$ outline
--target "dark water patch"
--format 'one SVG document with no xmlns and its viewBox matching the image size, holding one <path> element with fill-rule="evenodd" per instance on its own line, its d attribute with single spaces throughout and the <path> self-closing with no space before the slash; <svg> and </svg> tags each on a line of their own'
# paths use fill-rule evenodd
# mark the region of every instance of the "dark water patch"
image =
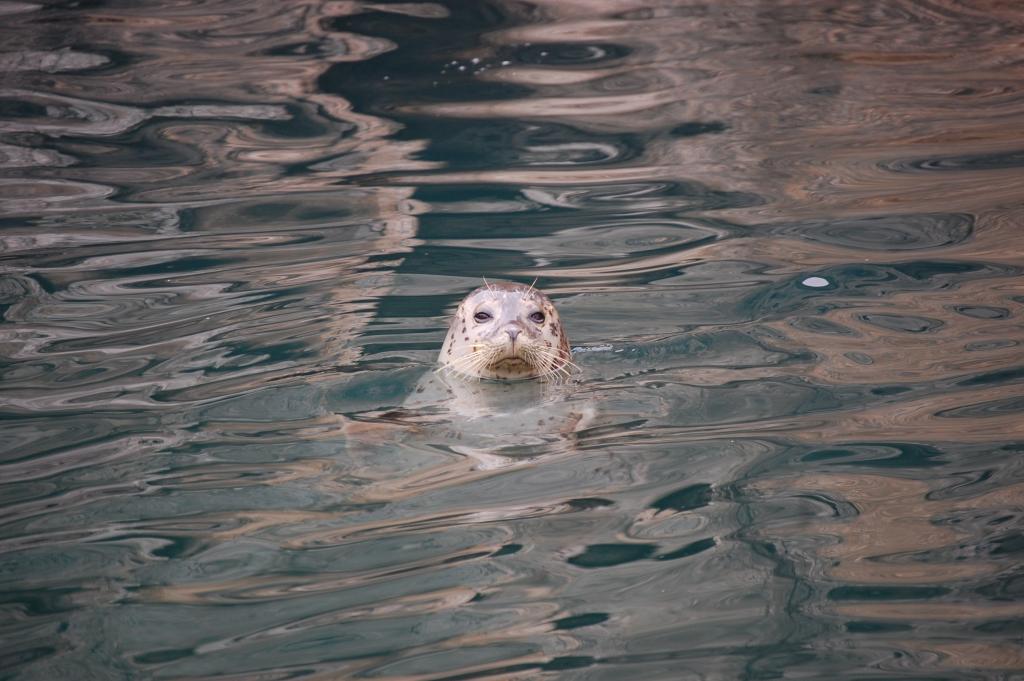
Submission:
<svg viewBox="0 0 1024 681">
<path fill-rule="evenodd" d="M 815 87 L 807 90 L 807 93 L 812 95 L 826 97 L 834 97 L 838 95 L 842 92 L 842 86 L 837 84 L 832 84 Z"/>
<path fill-rule="evenodd" d="M 446 565 L 475 560 L 481 558 L 490 556 L 490 553 L 483 551 L 478 552 L 473 552 L 462 555 L 449 557 L 443 560 L 442 563 Z"/>
<path fill-rule="evenodd" d="M 1018 602 L 1024 595 L 1024 575 L 1018 567 L 1020 559 L 1020 541 L 1015 541 L 1012 549 L 1001 554 L 992 554 L 996 558 L 1002 558 L 1008 569 L 1002 574 L 973 586 L 974 592 L 980 596 L 998 602 Z M 1013 564 L 1008 563 L 1012 560 Z"/>
<path fill-rule="evenodd" d="M 82 589 L 74 588 L 59 588 L 52 587 L 44 589 L 30 588 L 15 589 L 0 592 L 0 604 L 7 611 L 15 610 L 27 617 L 37 617 L 54 615 L 69 612 L 81 607 L 75 603 L 75 596 L 81 593 Z"/>
<path fill-rule="evenodd" d="M 734 208 L 754 207 L 764 203 L 764 198 L 748 192 L 720 191 L 698 182 L 678 182 L 619 183 L 614 185 L 580 185 L 562 188 L 550 193 L 552 203 L 561 207 L 597 211 L 609 210 L 668 213 L 674 211 L 694 212 Z"/>
<path fill-rule="evenodd" d="M 394 295 L 379 304 L 376 316 L 378 325 L 389 318 L 434 318 L 439 311 L 454 310 L 467 292 L 449 292 L 437 295 Z M 440 350 L 448 324 L 444 323 L 433 332 L 434 340 L 433 346 Z M 374 334 L 378 333 L 379 328 L 371 328 Z"/>
<path fill-rule="evenodd" d="M 827 509 L 830 516 L 836 518 L 849 518 L 858 515 L 857 509 L 852 505 L 827 496 L 823 494 L 801 494 L 792 496 L 795 499 L 810 502 L 815 506 L 815 515 L 820 515 L 819 511 L 821 507 Z"/>
<path fill-rule="evenodd" d="M 893 265 L 894 270 L 915 280 L 930 280 L 934 279 L 940 281 L 947 278 L 951 275 L 962 275 L 987 270 L 986 266 L 976 263 L 958 262 L 922 261 L 910 262 Z"/>
<path fill-rule="evenodd" d="M 842 324 L 825 319 L 813 317 L 791 317 L 786 321 L 790 326 L 802 331 L 831 335 L 850 336 L 859 336 L 860 334 L 854 330 Z"/>
<path fill-rule="evenodd" d="M 137 655 L 132 659 L 135 663 L 143 665 L 157 665 L 175 661 L 194 655 L 195 651 L 192 649 L 168 649 L 164 650 L 151 651 Z"/>
<path fill-rule="evenodd" d="M 981 306 L 971 305 L 973 306 L 957 306 L 954 308 L 957 313 L 970 317 L 980 319 L 1004 319 L 1010 316 L 1010 311 L 1006 308 L 1001 307 Z"/>
<path fill-rule="evenodd" d="M 0 668 L 12 672 L 19 666 L 31 663 L 38 660 L 42 660 L 54 655 L 57 651 L 56 647 L 44 646 L 25 648 L 12 653 L 4 653 L 0 652 Z"/>
<path fill-rule="evenodd" d="M 1010 619 L 1008 620 L 1001 620 L 983 623 L 974 627 L 977 632 L 1018 636 L 1024 635 L 1024 619 Z"/>
<path fill-rule="evenodd" d="M 522 672 L 534 671 L 541 669 L 543 665 L 536 663 L 520 663 L 522 664 L 505 665 L 498 667 L 478 671 L 438 677 L 436 681 L 471 681 L 475 679 L 485 679 L 490 677 L 501 676 L 509 674 L 518 674 Z"/>
<path fill-rule="evenodd" d="M 318 351 L 306 343 L 299 341 L 289 341 L 272 344 L 240 343 L 229 343 L 225 344 L 221 363 L 217 366 L 209 367 L 204 370 L 204 375 L 212 376 L 232 372 L 243 366 L 248 368 L 277 365 L 284 362 L 300 362 L 304 359 L 315 357 Z"/>
<path fill-rule="evenodd" d="M 482 40 L 483 32 L 498 29 L 512 22 L 509 15 L 501 4 L 490 2 L 468 3 L 456 2 L 457 9 L 440 15 L 423 17 L 378 10 L 340 17 L 330 23 L 330 31 L 385 39 L 395 44 L 396 49 L 385 51 L 366 61 L 346 61 L 334 63 L 318 82 L 321 91 L 341 94 L 362 111 L 385 111 L 394 116 L 403 104 L 410 101 L 501 99 L 509 100 L 529 96 L 529 89 L 516 84 L 482 80 L 475 77 L 482 67 L 501 68 L 501 62 L 510 60 L 511 55 L 502 53 Z"/>
<path fill-rule="evenodd" d="M 654 559 L 660 561 L 668 561 L 680 559 L 693 556 L 713 548 L 717 545 L 717 541 L 713 538 L 708 538 L 692 542 L 676 550 L 654 556 Z"/>
<path fill-rule="evenodd" d="M 499 248 L 503 250 L 528 250 L 543 240 L 547 258 L 557 258 L 560 264 L 572 265 L 595 262 L 595 248 L 603 252 L 616 252 L 619 256 L 642 255 L 648 258 L 661 254 L 678 253 L 684 249 L 694 248 L 728 236 L 727 232 L 689 221 L 644 216 L 596 219 L 590 224 L 578 224 L 557 209 L 526 215 L 514 212 L 482 220 L 478 214 L 448 214 L 423 217 L 423 237 L 441 240 L 447 245 L 458 244 L 476 248 Z"/>
<path fill-rule="evenodd" d="M 940 449 L 932 446 L 918 443 L 857 443 L 838 448 L 816 450 L 803 455 L 802 460 L 810 462 L 827 462 L 838 465 L 851 466 L 863 466 L 885 468 L 928 468 L 943 465 L 948 460 Z"/>
<path fill-rule="evenodd" d="M 1012 169 L 1024 166 L 1024 150 L 1009 150 L 998 152 L 966 155 L 940 156 L 932 158 L 910 160 L 894 161 L 879 164 L 882 168 L 895 172 L 913 172 L 917 171 L 938 172 L 986 171 Z"/>
<path fill-rule="evenodd" d="M 858 319 L 868 324 L 888 330 L 909 333 L 931 333 L 943 327 L 946 323 L 937 319 L 906 315 L 897 315 L 875 313 L 871 314 L 858 315 Z"/>
<path fill-rule="evenodd" d="M 844 628 L 850 633 L 857 634 L 882 634 L 887 633 L 912 631 L 913 627 L 910 624 L 886 622 L 862 621 L 849 621 L 844 624 Z"/>
<path fill-rule="evenodd" d="M 508 665 L 473 672 L 441 677 L 437 677 L 437 681 L 470 681 L 474 679 L 484 679 L 492 677 L 502 677 L 510 674 L 517 675 L 523 672 L 535 671 L 540 672 L 556 672 L 587 668 L 598 663 L 595 658 L 587 656 L 560 656 L 543 663 L 527 663 Z"/>
<path fill-rule="evenodd" d="M 870 389 L 871 394 L 882 396 L 889 396 L 902 394 L 913 391 L 912 387 L 899 385 L 892 385 L 888 386 L 881 386 Z"/>
<path fill-rule="evenodd" d="M 588 656 L 562 656 L 554 658 L 540 667 L 541 671 L 562 671 L 587 668 L 596 664 L 596 660 L 592 657 Z"/>
<path fill-rule="evenodd" d="M 702 388 L 685 385 L 675 385 L 670 393 L 673 406 L 671 422 L 678 426 L 715 423 L 720 424 L 776 418 L 783 414 L 813 414 L 834 411 L 842 404 L 862 401 L 863 397 L 856 397 L 853 391 L 838 394 L 833 388 L 797 381 L 736 381 L 712 388 Z"/>
<path fill-rule="evenodd" d="M 600 65 L 605 66 L 604 62 L 620 60 L 631 53 L 629 46 L 611 43 L 586 44 L 580 43 L 540 43 L 518 48 L 515 53 L 516 60 L 522 63 L 563 67 Z"/>
<path fill-rule="evenodd" d="M 25 101 L 4 99 L 0 98 L 0 116 L 7 118 L 42 118 L 48 115 L 47 109 L 44 105 L 33 102 Z"/>
<path fill-rule="evenodd" d="M 153 208 L 141 207 L 103 210 L 94 212 L 53 213 L 12 218 L 0 219 L 0 230 L 33 229 L 37 232 L 45 232 L 49 238 L 43 243 L 50 247 L 60 243 L 60 236 L 64 235 L 68 243 L 83 245 L 73 240 L 76 235 L 95 233 L 97 222 L 114 231 L 117 235 L 103 234 L 105 244 L 119 244 L 136 236 L 148 237 L 160 233 L 170 234 L 188 231 L 193 225 L 193 211 L 186 209 L 173 209 L 161 206 Z M 92 245 L 91 241 L 83 242 Z"/>
<path fill-rule="evenodd" d="M 657 546 L 648 544 L 638 544 L 609 543 L 589 545 L 580 553 L 568 558 L 567 562 L 578 567 L 590 569 L 613 567 L 649 558 L 656 552 Z"/>
<path fill-rule="evenodd" d="M 1014 532 L 1009 534 L 990 540 L 989 544 L 991 554 L 995 556 L 1008 555 L 1018 555 L 1024 553 L 1024 533 Z"/>
<path fill-rule="evenodd" d="M 523 548 L 522 544 L 512 543 L 501 547 L 498 551 L 494 552 L 490 557 L 498 557 L 510 555 L 514 555 L 522 550 Z"/>
<path fill-rule="evenodd" d="M 918 291 L 949 286 L 954 282 L 963 282 L 975 279 L 1017 276 L 1018 269 L 1000 265 L 959 262 L 915 261 L 890 265 L 850 264 L 802 274 L 797 278 L 775 284 L 751 296 L 746 304 L 757 314 L 793 314 L 803 310 L 812 310 L 820 314 L 835 307 L 829 301 L 839 294 L 845 297 L 877 297 L 898 291 Z M 829 285 L 821 287 L 809 287 L 801 283 L 813 276 L 824 280 Z"/>
<path fill-rule="evenodd" d="M 446 168 L 453 170 L 467 170 L 498 167 L 582 167 L 626 162 L 640 158 L 648 140 L 643 136 L 618 133 L 604 135 L 553 122 L 527 123 L 515 120 L 471 119 L 448 121 L 422 117 L 410 119 L 396 138 L 410 140 L 430 138 L 432 144 L 420 156 L 425 159 L 444 163 Z M 460 192 L 460 198 L 465 201 L 468 194 Z"/>
<path fill-rule="evenodd" d="M 950 594 L 950 589 L 943 587 L 905 586 L 844 586 L 831 589 L 826 596 L 832 601 L 893 601 L 924 600 L 936 598 Z"/>
<path fill-rule="evenodd" d="M 969 238 L 974 231 L 974 215 L 952 213 L 940 214 L 883 215 L 844 220 L 826 221 L 814 221 L 770 228 L 773 233 L 798 236 L 813 241 L 850 248 L 869 250 L 883 249 L 891 251 L 926 249 L 958 244 Z"/>
<path fill-rule="evenodd" d="M 106 271 L 105 275 L 116 279 L 157 276 L 202 272 L 241 263 L 242 259 L 232 258 L 194 257 L 175 257 L 170 253 L 165 261 L 137 267 L 113 269 Z M 144 280 L 140 282 L 132 282 L 131 286 L 140 287 L 154 284 Z M 57 264 L 56 267 L 68 266 Z"/>
<path fill-rule="evenodd" d="M 1018 346 L 1021 342 L 1008 339 L 1003 340 L 981 341 L 966 343 L 964 346 L 964 352 L 988 352 L 1001 349 Z"/>
<path fill-rule="evenodd" d="M 557 619 L 553 623 L 555 630 L 569 630 L 598 625 L 609 620 L 609 615 L 606 613 L 586 613 Z"/>
<path fill-rule="evenodd" d="M 712 497 L 712 489 L 710 485 L 701 483 L 682 488 L 659 498 L 651 503 L 650 508 L 660 511 L 669 510 L 682 512 L 707 506 Z"/>
<path fill-rule="evenodd" d="M 608 499 L 598 498 L 579 498 L 567 500 L 564 504 L 572 511 L 586 511 L 613 506 L 615 502 Z"/>
<path fill-rule="evenodd" d="M 993 417 L 1016 413 L 1024 410 L 1024 397 L 1010 397 L 1006 398 L 986 401 L 943 410 L 935 412 L 935 416 L 942 418 L 984 418 Z"/>
<path fill-rule="evenodd" d="M 873 365 L 875 362 L 873 357 L 867 353 L 850 351 L 850 352 L 843 353 L 843 358 L 844 357 L 858 364 L 865 366 Z"/>
<path fill-rule="evenodd" d="M 783 366 L 809 361 L 809 356 L 803 353 L 790 353 L 774 346 L 769 338 L 755 338 L 751 334 L 729 329 L 712 332 L 700 332 L 680 334 L 639 344 L 614 347 L 610 353 L 602 353 L 599 361 L 610 366 L 626 364 L 649 368 L 665 368 L 669 366 L 705 367 L 728 366 L 733 368 L 748 367 Z"/>
<path fill-rule="evenodd" d="M 97 450 L 131 451 L 136 447 L 159 447 L 167 442 L 154 427 L 160 421 L 156 415 L 129 414 L 111 409 L 58 409 L 63 405 L 59 403 L 48 408 L 61 413 L 60 425 L 52 425 L 32 413 L 18 414 L 12 409 L 0 413 L 0 421 L 3 425 L 6 445 L 2 453 L 3 465 L 23 463 L 38 458 L 67 456 L 71 462 L 62 462 L 61 470 L 80 459 L 86 465 L 92 460 L 88 453 Z"/>
<path fill-rule="evenodd" d="M 534 261 L 527 254 L 512 250 L 465 248 L 450 246 L 426 246 L 415 250 L 403 259 L 400 271 L 404 273 L 429 273 L 436 276 L 467 277 L 482 283 L 483 277 L 491 275 L 496 271 L 509 272 L 528 270 L 534 266 Z"/>
<path fill-rule="evenodd" d="M 417 189 L 417 199 L 430 206 L 430 213 L 422 215 L 422 228 L 427 229 L 448 225 L 458 233 L 465 229 L 481 229 L 481 236 L 494 231 L 485 231 L 482 216 L 498 220 L 500 225 L 507 226 L 506 220 L 516 220 L 515 224 L 527 234 L 535 234 L 537 229 L 546 234 L 556 231 L 556 227 L 543 221 L 538 225 L 538 221 L 543 219 L 542 212 L 566 212 L 565 208 L 555 205 L 542 204 L 534 200 L 520 187 L 468 182 L 459 185 L 443 184 L 422 186 Z M 505 217 L 504 213 L 530 213 L 530 219 L 525 220 L 520 216 Z M 456 219 L 456 215 L 465 217 Z"/>
<path fill-rule="evenodd" d="M 54 143 L 54 148 L 75 158 L 77 167 L 86 168 L 94 167 L 101 168 L 112 162 L 128 167 L 138 168 L 140 173 L 146 172 L 155 167 L 203 166 L 205 158 L 203 151 L 194 145 L 174 139 L 180 131 L 180 124 L 166 122 L 130 130 L 114 139 L 94 139 L 66 136 Z"/>
<path fill-rule="evenodd" d="M 643 95 L 664 86 L 664 82 L 657 71 L 635 69 L 631 70 L 609 70 L 608 75 L 599 76 L 576 85 L 574 89 L 582 96 L 590 95 L 599 96 L 610 95 L 621 96 L 629 94 Z M 597 71 L 599 75 L 603 71 Z"/>
<path fill-rule="evenodd" d="M 977 375 L 971 377 L 960 381 L 957 384 L 961 386 L 968 386 L 991 385 L 1015 381 L 1024 377 L 1024 367 L 1018 367 L 1014 368 L 1009 368 Z"/>
<path fill-rule="evenodd" d="M 151 551 L 151 555 L 157 558 L 174 559 L 186 558 L 196 553 L 200 547 L 199 543 L 188 538 L 164 536 L 160 538 L 163 543 L 163 545 Z M 117 539 L 116 536 L 111 539 Z"/>
<path fill-rule="evenodd" d="M 711 134 L 718 134 L 726 131 L 728 127 L 725 123 L 717 121 L 701 122 L 703 121 L 690 121 L 676 126 L 669 131 L 670 136 L 682 138 L 693 137 L 700 135 Z"/>
</svg>

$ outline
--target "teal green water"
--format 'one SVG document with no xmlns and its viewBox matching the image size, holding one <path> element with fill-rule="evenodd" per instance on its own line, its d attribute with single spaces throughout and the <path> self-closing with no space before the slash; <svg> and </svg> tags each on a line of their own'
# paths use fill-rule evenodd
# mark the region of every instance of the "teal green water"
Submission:
<svg viewBox="0 0 1024 681">
<path fill-rule="evenodd" d="M 567 0 L 414 3 L 224 0 L 138 3 L 103 0 L 4 5 L 0 69 L 0 679 L 703 679 L 1006 681 L 1023 678 L 1024 352 L 1022 65 L 1023 10 L 1012 3 L 933 0 L 822 2 Z M 446 395 L 431 372 L 453 307 L 483 280 L 535 282 L 557 303 L 580 369 L 567 384 L 457 385 Z"/>
</svg>

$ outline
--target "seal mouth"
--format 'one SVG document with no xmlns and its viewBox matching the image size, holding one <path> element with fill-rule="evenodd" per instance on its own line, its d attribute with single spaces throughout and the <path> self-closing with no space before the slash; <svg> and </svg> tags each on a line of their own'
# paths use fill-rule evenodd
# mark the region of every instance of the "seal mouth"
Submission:
<svg viewBox="0 0 1024 681">
<path fill-rule="evenodd" d="M 508 361 L 530 363 L 529 351 L 528 348 L 529 344 L 522 341 L 512 340 L 497 344 L 497 352 L 498 358 L 495 360 L 495 364 Z"/>
<path fill-rule="evenodd" d="M 532 367 L 532 364 L 524 358 L 519 356 L 511 356 L 502 358 L 493 363 L 490 367 L 502 369 L 508 369 L 528 367 L 528 366 Z"/>
<path fill-rule="evenodd" d="M 517 342 L 513 343 L 505 343 L 497 353 L 498 357 L 489 364 L 489 369 L 497 371 L 511 371 L 522 374 L 527 372 L 533 376 L 541 376 L 555 370 L 561 365 L 555 353 L 542 346 L 527 342 Z"/>
</svg>

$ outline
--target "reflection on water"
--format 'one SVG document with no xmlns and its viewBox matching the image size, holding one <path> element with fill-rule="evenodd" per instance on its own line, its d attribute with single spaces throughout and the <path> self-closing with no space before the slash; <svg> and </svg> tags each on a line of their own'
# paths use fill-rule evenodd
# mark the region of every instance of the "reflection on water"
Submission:
<svg viewBox="0 0 1024 681">
<path fill-rule="evenodd" d="M 1024 290 L 1021 275 L 1021 8 L 1011 3 L 940 0 L 691 3 L 592 0 L 393 2 L 186 0 L 151 5 L 106 0 L 3 5 L 0 100 L 0 399 L 4 418 L 0 484 L 0 667 L 3 678 L 645 678 L 1010 679 L 1023 668 L 1021 602 Z M 575 385 L 443 387 L 429 371 L 454 304 L 483 277 L 537 282 L 556 299 L 583 368 Z"/>
</svg>

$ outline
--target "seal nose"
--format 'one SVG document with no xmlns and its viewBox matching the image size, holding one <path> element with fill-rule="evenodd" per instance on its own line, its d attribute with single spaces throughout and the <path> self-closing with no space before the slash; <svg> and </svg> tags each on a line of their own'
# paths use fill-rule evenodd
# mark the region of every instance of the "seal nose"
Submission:
<svg viewBox="0 0 1024 681">
<path fill-rule="evenodd" d="M 520 329 L 513 328 L 511 329 L 507 329 L 506 332 L 510 338 L 511 342 L 514 344 L 517 338 L 520 333 Z"/>
</svg>

